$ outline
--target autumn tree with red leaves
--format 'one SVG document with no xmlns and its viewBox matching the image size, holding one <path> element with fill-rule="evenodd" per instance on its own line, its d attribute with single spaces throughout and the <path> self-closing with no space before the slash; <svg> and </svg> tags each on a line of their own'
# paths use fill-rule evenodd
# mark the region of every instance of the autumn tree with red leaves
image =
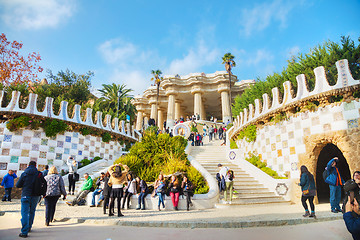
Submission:
<svg viewBox="0 0 360 240">
<path fill-rule="evenodd" d="M 0 36 L 0 84 L 6 85 L 21 84 L 38 81 L 37 78 L 37 74 L 43 71 L 42 67 L 38 66 L 38 63 L 41 59 L 40 55 L 34 52 L 29 54 L 28 56 L 22 56 L 20 53 L 21 48 L 24 47 L 22 43 L 15 41 L 12 42 L 7 39 L 3 32 Z"/>
</svg>

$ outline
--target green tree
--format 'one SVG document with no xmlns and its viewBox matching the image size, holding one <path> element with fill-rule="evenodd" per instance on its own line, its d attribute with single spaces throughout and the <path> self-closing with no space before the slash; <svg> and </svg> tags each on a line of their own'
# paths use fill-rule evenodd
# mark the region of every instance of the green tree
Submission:
<svg viewBox="0 0 360 240">
<path fill-rule="evenodd" d="M 55 113 L 59 111 L 61 101 L 67 101 L 69 114 L 72 114 L 72 109 L 75 104 L 83 105 L 96 98 L 94 97 L 90 90 L 91 86 L 91 78 L 95 75 L 90 71 L 85 74 L 77 74 L 67 69 L 66 71 L 59 71 L 55 76 L 49 69 L 46 77 L 50 84 L 45 84 L 41 83 L 35 84 L 32 88 L 32 92 L 38 94 L 38 108 L 41 109 L 44 107 L 46 97 L 51 97 L 55 99 L 53 104 Z"/>
<path fill-rule="evenodd" d="M 235 57 L 229 52 L 230 53 L 226 53 L 222 58 L 223 61 L 222 64 L 225 64 L 225 68 L 229 76 L 229 92 L 230 110 L 230 116 L 232 116 L 232 110 L 231 108 L 232 104 L 231 87 L 231 77 L 232 73 L 231 71 L 233 67 L 236 67 L 236 64 L 234 60 Z M 231 121 L 232 123 L 232 118 Z"/>
<path fill-rule="evenodd" d="M 110 114 L 113 118 L 118 116 L 120 120 L 126 120 L 126 115 L 130 115 L 130 122 L 134 121 L 136 110 L 135 106 L 131 102 L 133 97 L 128 94 L 134 90 L 127 89 L 125 84 L 119 85 L 114 83 L 112 84 L 102 84 L 103 88 L 99 90 L 101 97 L 97 100 L 95 105 L 105 114 Z"/>
<path fill-rule="evenodd" d="M 159 93 L 160 89 L 160 85 L 163 80 L 163 77 L 161 77 L 162 73 L 160 70 L 151 70 L 151 74 L 155 77 L 151 78 L 151 81 L 155 81 L 154 82 L 157 87 L 157 96 L 156 105 L 156 109 L 158 109 Z M 155 117 L 155 121 L 157 124 L 157 113 Z"/>
<path fill-rule="evenodd" d="M 300 53 L 296 56 L 291 57 L 286 66 L 281 73 L 276 73 L 269 75 L 264 79 L 258 77 L 255 84 L 249 88 L 245 90 L 241 96 L 236 96 L 233 108 L 234 115 L 238 115 L 244 108 L 248 108 L 249 104 L 253 104 L 256 99 L 262 99 L 262 94 L 267 93 L 270 97 L 271 95 L 272 88 L 278 87 L 280 94 L 283 94 L 283 83 L 286 81 L 291 81 L 295 94 L 297 89 L 296 75 L 304 74 L 307 80 L 309 91 L 313 91 L 315 84 L 315 78 L 314 69 L 319 66 L 324 66 L 327 79 L 330 85 L 334 85 L 337 80 L 337 70 L 335 65 L 336 61 L 343 59 L 348 59 L 350 70 L 354 79 L 360 79 L 360 44 L 357 45 L 348 37 L 341 36 L 341 44 L 335 42 L 327 41 L 322 44 L 315 47 L 305 54 Z M 360 43 L 360 38 L 358 40 Z"/>
</svg>

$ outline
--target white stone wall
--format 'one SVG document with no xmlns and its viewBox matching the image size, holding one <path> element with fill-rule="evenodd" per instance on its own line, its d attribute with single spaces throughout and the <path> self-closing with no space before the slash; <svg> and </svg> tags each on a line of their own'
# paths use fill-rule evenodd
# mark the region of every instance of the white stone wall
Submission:
<svg viewBox="0 0 360 240">
<path fill-rule="evenodd" d="M 262 160 L 266 160 L 269 167 L 281 174 L 285 174 L 285 172 L 289 172 L 291 178 L 298 178 L 299 174 L 298 163 L 299 162 L 298 155 L 305 152 L 305 145 L 303 141 L 304 137 L 316 134 L 320 134 L 334 131 L 358 128 L 360 124 L 360 102 L 352 101 L 349 103 L 344 102 L 337 106 L 331 106 L 329 105 L 314 112 L 306 112 L 300 113 L 286 121 L 271 125 L 266 126 L 257 130 L 257 137 L 255 142 L 249 143 L 244 140 L 237 140 L 237 144 L 239 148 L 236 152 L 243 158 L 247 157 L 249 152 L 255 152 L 261 156 Z"/>
<path fill-rule="evenodd" d="M 108 143 L 102 142 L 101 137 L 88 136 L 84 136 L 77 132 L 65 132 L 63 135 L 59 134 L 55 137 L 51 138 L 46 137 L 41 128 L 38 130 L 22 129 L 16 132 L 10 132 L 6 127 L 6 123 L 0 123 L 0 177 L 3 177 L 7 172 L 10 169 L 17 171 L 17 174 L 21 174 L 31 160 L 36 161 L 40 170 L 46 165 L 54 165 L 59 167 L 59 170 L 64 167 L 65 162 L 69 156 L 73 156 L 78 162 L 85 158 L 91 159 L 98 156 L 106 160 L 113 161 L 122 155 L 122 146 L 117 142 L 111 141 Z"/>
</svg>

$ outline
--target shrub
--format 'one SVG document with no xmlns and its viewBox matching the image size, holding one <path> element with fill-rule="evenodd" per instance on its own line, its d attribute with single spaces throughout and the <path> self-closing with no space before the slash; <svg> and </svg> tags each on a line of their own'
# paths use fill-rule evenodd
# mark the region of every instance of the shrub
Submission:
<svg viewBox="0 0 360 240">
<path fill-rule="evenodd" d="M 255 125 L 248 125 L 244 130 L 240 131 L 237 138 L 240 139 L 246 138 L 244 139 L 248 142 L 252 142 L 256 140 L 257 128 Z"/>
<path fill-rule="evenodd" d="M 89 135 L 91 132 L 89 128 L 85 127 L 81 128 L 80 127 L 79 132 L 84 136 Z"/>
<path fill-rule="evenodd" d="M 61 121 L 48 119 L 48 120 L 45 121 L 44 126 L 45 135 L 48 137 L 54 137 L 59 133 L 63 133 L 68 129 L 68 125 L 65 122 Z"/>
<path fill-rule="evenodd" d="M 88 159 L 86 158 L 80 161 L 81 168 L 82 167 L 83 167 L 90 164 L 92 162 Z"/>
<path fill-rule="evenodd" d="M 6 126 L 9 130 L 10 131 L 16 131 L 22 128 L 29 126 L 31 122 L 31 118 L 27 116 L 21 116 L 16 118 L 15 118 L 9 121 L 6 125 Z"/>
<path fill-rule="evenodd" d="M 266 163 L 261 161 L 259 156 L 254 154 L 255 153 L 250 153 L 249 155 L 250 157 L 244 159 L 246 160 L 252 164 L 257 167 L 264 172 L 269 175 L 276 179 L 284 179 L 287 177 L 283 177 L 279 176 L 277 172 L 268 167 Z"/>
<path fill-rule="evenodd" d="M 235 141 L 231 139 L 230 142 L 230 149 L 238 149 L 238 147 Z"/>
<path fill-rule="evenodd" d="M 115 161 L 115 163 L 120 163 L 127 165 L 131 170 L 133 172 L 145 181 L 150 182 L 155 181 L 160 173 L 166 175 L 178 172 L 187 173 L 189 180 L 192 181 L 195 187 L 195 193 L 204 193 L 208 191 L 208 187 L 206 182 L 200 173 L 194 168 L 190 164 L 184 151 L 187 144 L 187 142 L 182 136 L 171 137 L 167 134 L 157 134 L 152 131 L 145 131 L 145 132 L 141 141 L 134 144 L 130 149 L 129 153 Z"/>
<path fill-rule="evenodd" d="M 107 132 L 106 132 L 102 134 L 102 141 L 105 142 L 109 142 L 111 139 L 111 135 Z"/>
</svg>

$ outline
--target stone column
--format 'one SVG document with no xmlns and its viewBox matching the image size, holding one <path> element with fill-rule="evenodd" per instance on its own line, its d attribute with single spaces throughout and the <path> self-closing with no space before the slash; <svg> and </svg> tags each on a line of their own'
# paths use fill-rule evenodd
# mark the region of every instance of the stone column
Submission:
<svg viewBox="0 0 360 240">
<path fill-rule="evenodd" d="M 166 121 L 167 123 L 166 126 L 172 128 L 174 125 L 175 108 L 175 95 L 173 94 L 169 94 L 168 101 L 167 119 Z"/>
<path fill-rule="evenodd" d="M 179 101 L 175 101 L 175 119 L 179 120 L 182 114 L 181 111 L 181 104 L 180 106 L 181 102 Z M 185 119 L 185 116 L 184 117 Z"/>
<path fill-rule="evenodd" d="M 206 120 L 206 115 L 204 103 L 202 100 L 201 104 L 200 119 L 201 120 Z"/>
<path fill-rule="evenodd" d="M 146 129 L 148 126 L 148 120 L 149 120 L 148 116 L 144 116 L 144 125 Z"/>
<path fill-rule="evenodd" d="M 194 95 L 194 113 L 195 115 L 200 114 L 201 114 L 201 112 L 202 96 L 201 92 L 195 92 Z"/>
<path fill-rule="evenodd" d="M 230 108 L 229 95 L 228 91 L 221 91 L 221 95 L 222 111 L 222 119 L 225 124 L 229 119 L 231 123 L 232 121 L 232 116 L 231 118 Z"/>
<path fill-rule="evenodd" d="M 156 103 L 152 102 L 154 103 L 151 103 L 151 111 L 150 118 L 155 119 L 155 122 L 157 118 L 156 114 L 157 116 L 157 108 Z"/>
<path fill-rule="evenodd" d="M 164 120 L 163 115 L 163 109 L 159 108 L 158 111 L 158 117 L 157 120 L 158 118 L 157 126 L 160 128 L 158 129 L 164 130 L 163 125 Z"/>
<path fill-rule="evenodd" d="M 137 113 L 136 126 L 136 130 L 141 130 L 143 126 L 143 111 L 138 111 Z"/>
</svg>

